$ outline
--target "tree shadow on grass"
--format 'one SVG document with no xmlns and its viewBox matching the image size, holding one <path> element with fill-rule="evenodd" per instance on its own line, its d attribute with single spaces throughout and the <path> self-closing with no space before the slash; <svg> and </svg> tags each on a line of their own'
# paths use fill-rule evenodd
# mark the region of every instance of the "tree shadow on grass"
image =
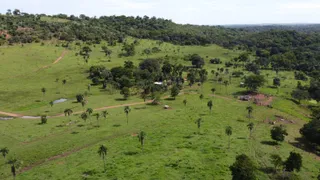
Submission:
<svg viewBox="0 0 320 180">
<path fill-rule="evenodd" d="M 265 145 L 274 146 L 280 145 L 275 141 L 261 141 L 261 144 Z"/>
<path fill-rule="evenodd" d="M 114 124 L 113 127 L 120 127 L 122 125 L 118 124 Z"/>
<path fill-rule="evenodd" d="M 123 153 L 125 154 L 123 155 L 134 156 L 132 155 L 137 155 L 138 153 L 139 152 L 132 151 L 128 151 Z"/>
<path fill-rule="evenodd" d="M 318 156 L 320 156 L 320 151 L 317 147 L 317 145 L 310 143 L 305 139 L 303 138 L 295 138 L 295 142 L 289 142 L 289 144 L 293 145 L 295 147 L 310 153 L 312 153 Z"/>
<path fill-rule="evenodd" d="M 275 171 L 273 167 L 263 167 L 258 169 L 266 174 L 271 174 L 275 173 Z"/>
<path fill-rule="evenodd" d="M 251 93 L 250 91 L 245 90 L 243 91 L 239 91 L 232 94 L 232 95 L 236 96 L 247 95 Z"/>
<path fill-rule="evenodd" d="M 70 134 L 75 134 L 73 135 L 78 134 L 79 134 L 79 132 L 74 131 Z"/>
<path fill-rule="evenodd" d="M 76 126 L 80 127 L 83 127 L 85 125 L 82 124 L 80 124 Z"/>
<path fill-rule="evenodd" d="M 115 98 L 116 101 L 126 101 L 128 99 L 122 98 Z"/>
<path fill-rule="evenodd" d="M 174 101 L 176 99 L 172 97 L 168 97 L 168 98 L 163 99 L 166 101 Z"/>
</svg>

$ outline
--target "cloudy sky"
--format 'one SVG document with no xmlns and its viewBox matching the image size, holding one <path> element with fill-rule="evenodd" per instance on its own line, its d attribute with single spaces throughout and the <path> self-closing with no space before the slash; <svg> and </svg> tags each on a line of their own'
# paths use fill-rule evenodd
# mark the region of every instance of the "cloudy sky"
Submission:
<svg viewBox="0 0 320 180">
<path fill-rule="evenodd" d="M 142 16 L 146 15 L 160 17 L 173 20 L 174 22 L 181 23 L 208 25 L 243 24 L 285 23 L 320 23 L 320 0 L 7 0 L 0 3 L 0 13 L 4 14 L 9 9 L 19 9 L 24 12 L 33 13 L 37 13 L 56 14 L 61 13 L 71 15 L 85 14 L 89 16 L 114 15 Z"/>
</svg>

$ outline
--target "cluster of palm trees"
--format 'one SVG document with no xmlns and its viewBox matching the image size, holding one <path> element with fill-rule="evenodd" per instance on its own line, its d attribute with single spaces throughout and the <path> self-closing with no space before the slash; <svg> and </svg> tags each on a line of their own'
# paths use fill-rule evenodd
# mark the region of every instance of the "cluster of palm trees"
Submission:
<svg viewBox="0 0 320 180">
<path fill-rule="evenodd" d="M 13 158 L 9 159 L 6 163 L 7 164 L 9 164 L 11 168 L 11 172 L 13 176 L 14 180 L 16 176 L 16 174 L 17 169 L 19 169 L 22 164 L 22 161 L 19 160 L 15 158 Z M 5 159 L 9 152 L 9 149 L 6 147 L 3 148 L 2 149 L 1 147 L 0 152 L 4 158 Z"/>
</svg>

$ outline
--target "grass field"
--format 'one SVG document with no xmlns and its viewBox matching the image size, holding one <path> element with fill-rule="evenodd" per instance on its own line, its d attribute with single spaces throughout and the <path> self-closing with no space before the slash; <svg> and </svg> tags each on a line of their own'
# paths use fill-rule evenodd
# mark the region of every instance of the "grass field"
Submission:
<svg viewBox="0 0 320 180">
<path fill-rule="evenodd" d="M 202 88 L 195 85 L 190 88 L 186 86 L 181 94 L 174 100 L 163 99 L 160 106 L 143 105 L 131 106 L 128 126 L 122 107 L 107 110 L 111 113 L 106 120 L 101 117 L 97 128 L 97 120 L 92 116 L 86 123 L 77 115 L 66 117 L 49 118 L 47 125 L 39 125 L 40 120 L 19 119 L 0 121 L 0 132 L 1 136 L 0 145 L 10 149 L 9 158 L 15 156 L 24 162 L 17 179 L 102 179 L 231 179 L 230 165 L 234 162 L 236 155 L 244 153 L 251 157 L 259 168 L 258 173 L 258 180 L 270 179 L 271 173 L 267 171 L 272 165 L 269 159 L 270 155 L 275 153 L 286 159 L 292 150 L 301 153 L 303 157 L 303 167 L 298 174 L 305 179 L 314 179 L 318 176 L 320 166 L 318 157 L 294 146 L 300 136 L 299 129 L 309 120 L 307 116 L 310 112 L 302 106 L 297 105 L 289 99 L 290 93 L 297 83 L 293 76 L 293 72 L 280 72 L 281 86 L 278 94 L 276 89 L 265 86 L 259 90 L 263 93 L 273 95 L 272 109 L 266 107 L 254 105 L 253 119 L 247 119 L 246 107 L 252 102 L 239 102 L 232 94 L 245 90 L 238 85 L 244 80 L 240 78 L 232 78 L 232 82 L 227 88 L 216 82 L 214 77 L 209 73 L 209 78 Z M 1 76 L 0 97 L 1 111 L 18 113 L 26 115 L 38 115 L 45 114 L 52 115 L 61 114 L 65 108 L 72 108 L 74 112 L 83 110 L 80 104 L 74 103 L 76 94 L 85 92 L 89 83 L 87 69 L 93 65 L 102 64 L 110 68 L 123 65 L 124 61 L 131 60 L 136 66 L 146 56 L 141 54 L 143 49 L 157 46 L 155 41 L 142 40 L 136 50 L 138 54 L 133 57 L 121 58 L 117 56 L 121 50 L 121 46 L 112 47 L 111 63 L 100 50 L 104 43 L 95 46 L 86 65 L 81 56 L 74 56 L 80 49 L 73 44 L 68 50 L 66 55 L 56 64 L 52 64 L 65 50 L 47 41 L 43 47 L 39 44 L 31 44 L 23 46 L 11 46 L 0 49 L 1 64 L 0 69 Z M 184 55 L 196 53 L 205 58 L 208 72 L 224 65 L 215 65 L 209 64 L 209 59 L 219 57 L 224 63 L 242 52 L 229 50 L 213 45 L 204 47 L 196 46 L 176 46 L 165 43 L 159 47 L 163 51 L 148 57 L 163 57 L 168 54 L 173 57 L 171 61 L 191 65 L 182 59 Z M 134 96 L 125 101 L 118 101 L 121 96 L 118 91 L 101 91 L 99 87 L 92 87 L 88 97 L 88 107 L 95 108 L 144 101 Z M 278 115 L 294 123 L 278 122 L 286 125 L 289 134 L 284 142 L 277 146 L 271 145 L 270 130 L 272 126 L 266 120 L 275 121 Z M 106 145 L 108 149 L 107 161 L 107 172 L 103 174 L 103 163 L 97 152 L 100 144 Z M 10 167 L 6 165 L 4 159 L 0 157 L 0 179 L 11 179 Z M 143 151 L 136 135 L 141 130 L 145 131 L 147 135 Z M 231 148 L 228 150 L 228 138 L 225 134 L 225 126 L 230 126 L 234 129 L 231 138 Z M 255 123 L 253 137 L 249 140 L 249 131 L 246 125 L 251 121 Z M 49 106 L 49 102 L 60 98 L 68 98 L 67 102 Z M 272 86 L 272 79 L 276 76 L 275 72 L 263 71 L 262 74 L 269 73 L 268 82 Z M 194 121 L 201 117 L 203 122 L 199 132 Z M 207 102 L 212 99 L 214 104 L 212 114 L 208 109 Z M 216 96 L 212 96 L 210 90 L 213 86 L 217 89 Z M 44 96 L 40 90 L 43 86 L 48 90 Z M 161 105 L 169 105 L 172 109 L 164 110 Z M 206 97 L 202 100 L 198 99 L 201 92 Z M 182 102 L 185 98 L 188 102 L 186 107 Z M 63 79 L 67 80 L 66 85 L 61 84 Z M 51 65 L 44 69 L 40 67 Z M 306 105 L 311 102 L 302 102 Z M 225 74 L 224 79 L 229 78 Z"/>
</svg>

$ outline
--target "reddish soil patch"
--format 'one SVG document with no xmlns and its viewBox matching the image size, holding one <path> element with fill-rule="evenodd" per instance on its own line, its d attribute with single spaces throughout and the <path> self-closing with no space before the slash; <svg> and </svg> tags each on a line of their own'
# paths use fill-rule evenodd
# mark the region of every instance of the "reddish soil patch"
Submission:
<svg viewBox="0 0 320 180">
<path fill-rule="evenodd" d="M 6 35 L 5 36 L 6 39 L 10 39 L 12 37 L 8 34 L 7 30 L 3 30 L 5 31 L 0 31 L 0 36 L 2 35 Z"/>
<path fill-rule="evenodd" d="M 253 100 L 256 105 L 263 106 L 270 106 L 272 104 L 273 98 L 274 97 L 262 94 L 257 94 L 253 95 L 249 95 L 253 97 Z"/>
</svg>

